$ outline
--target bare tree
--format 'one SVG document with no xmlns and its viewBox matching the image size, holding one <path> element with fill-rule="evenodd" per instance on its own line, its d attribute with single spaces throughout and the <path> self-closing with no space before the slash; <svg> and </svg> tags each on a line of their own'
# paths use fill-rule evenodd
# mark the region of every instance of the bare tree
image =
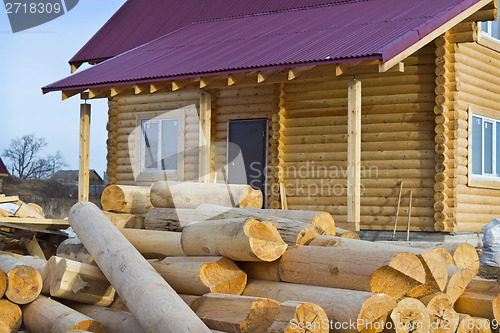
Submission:
<svg viewBox="0 0 500 333">
<path fill-rule="evenodd" d="M 13 174 L 21 179 L 48 178 L 52 176 L 57 171 L 66 165 L 60 151 L 53 155 L 49 155 L 44 158 L 40 157 L 41 150 L 47 146 L 45 138 L 36 137 L 32 134 L 11 140 L 9 148 L 4 151 L 3 156 L 10 161 Z"/>
</svg>

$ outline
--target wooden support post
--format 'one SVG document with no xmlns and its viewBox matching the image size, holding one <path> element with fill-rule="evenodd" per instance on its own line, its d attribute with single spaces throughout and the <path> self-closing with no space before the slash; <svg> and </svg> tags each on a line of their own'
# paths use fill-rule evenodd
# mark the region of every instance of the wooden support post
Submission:
<svg viewBox="0 0 500 333">
<path fill-rule="evenodd" d="M 199 145 L 200 148 L 199 153 L 199 181 L 205 183 L 209 183 L 211 180 L 210 145 L 211 141 L 211 94 L 208 92 L 202 92 L 200 95 L 200 122 Z"/>
<path fill-rule="evenodd" d="M 78 197 L 79 201 L 88 201 L 89 197 L 89 160 L 90 126 L 90 120 L 91 108 L 90 104 L 81 104 L 80 109 L 80 128 L 79 151 L 79 169 L 78 192 Z"/>
<path fill-rule="evenodd" d="M 348 92 L 348 168 L 347 191 L 348 203 L 347 218 L 348 222 L 354 223 L 356 232 L 360 230 L 360 176 L 361 154 L 361 82 L 354 79 L 354 80 L 349 81 Z"/>
</svg>

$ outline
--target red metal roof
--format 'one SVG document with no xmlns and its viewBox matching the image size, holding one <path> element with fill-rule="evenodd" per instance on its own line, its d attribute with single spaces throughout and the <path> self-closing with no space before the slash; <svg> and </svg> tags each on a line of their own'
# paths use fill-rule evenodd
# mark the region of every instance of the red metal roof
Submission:
<svg viewBox="0 0 500 333">
<path fill-rule="evenodd" d="M 164 35 L 186 26 L 194 22 L 208 21 L 231 17 L 236 17 L 250 14 L 281 11 L 294 8 L 305 8 L 330 4 L 349 2 L 344 0 L 209 0 L 128 0 L 110 19 L 79 51 L 69 62 L 74 63 L 105 60 L 151 41 Z"/>
<path fill-rule="evenodd" d="M 76 89 L 171 79 L 175 79 L 268 68 L 288 67 L 366 59 L 380 59 L 387 61 L 480 0 L 369 0 L 365 1 L 343 1 L 327 6 L 247 16 L 192 24 L 157 39 L 43 88 L 44 92 L 59 90 Z"/>
</svg>

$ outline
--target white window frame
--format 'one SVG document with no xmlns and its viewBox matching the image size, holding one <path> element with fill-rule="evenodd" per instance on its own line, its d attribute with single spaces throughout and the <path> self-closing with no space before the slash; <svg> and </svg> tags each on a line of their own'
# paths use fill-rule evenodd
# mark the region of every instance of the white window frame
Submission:
<svg viewBox="0 0 500 333">
<path fill-rule="evenodd" d="M 500 40 L 492 36 L 491 35 L 491 26 L 493 23 L 493 21 L 488 21 L 486 22 L 478 22 L 479 28 L 479 35 L 478 42 L 479 44 L 484 46 L 495 51 L 500 52 Z M 484 27 L 484 23 L 488 25 L 488 30 L 489 31 L 485 32 L 481 28 Z M 499 18 L 496 22 L 500 25 L 500 20 Z"/>
<path fill-rule="evenodd" d="M 500 123 L 500 112 L 494 112 L 493 110 L 487 109 L 477 106 L 469 106 L 468 133 L 468 186 L 474 187 L 496 189 L 500 189 L 500 177 L 496 177 L 496 161 L 500 156 L 496 156 L 496 139 L 500 132 L 497 133 L 496 127 L 496 123 Z M 473 117 L 478 117 L 483 119 L 482 126 L 481 141 L 482 139 L 482 150 L 481 175 L 473 174 L 472 169 L 472 165 L 473 161 L 472 156 L 472 131 Z M 493 123 L 492 162 L 493 163 L 492 174 L 484 174 L 484 120 Z"/>
<path fill-rule="evenodd" d="M 479 29 L 481 33 L 481 35 L 485 37 L 500 43 L 500 39 L 496 39 L 498 38 L 492 36 L 492 28 L 493 24 L 497 24 L 500 25 L 500 20 L 498 19 L 495 21 L 493 21 L 479 22 Z M 487 31 L 483 31 L 482 27 L 483 28 L 486 25 L 487 27 Z"/>
<path fill-rule="evenodd" d="M 141 120 L 141 172 L 156 173 L 178 173 L 179 167 L 179 160 L 176 169 L 168 170 L 169 169 L 164 170 L 160 168 L 160 164 L 162 159 L 162 146 L 163 128 L 162 123 L 169 121 L 176 121 L 178 122 L 177 126 L 179 131 L 178 138 L 180 138 L 181 127 L 180 119 L 176 118 L 170 118 L 166 119 L 145 119 Z M 146 145 L 144 131 L 144 125 L 149 124 L 158 124 L 158 141 L 159 145 L 157 153 L 157 168 L 145 168 L 145 161 Z M 178 142 L 178 153 L 182 153 L 182 151 L 180 146 Z"/>
<path fill-rule="evenodd" d="M 135 140 L 135 156 L 140 156 L 140 158 L 136 160 L 135 166 L 140 172 L 136 179 L 136 182 L 151 182 L 161 180 L 183 180 L 184 169 L 185 131 L 185 124 L 186 110 L 182 109 L 170 111 L 140 112 L 136 113 L 136 125 L 138 129 Z M 143 121 L 156 122 L 159 124 L 159 140 L 161 140 L 162 134 L 162 129 L 161 122 L 165 120 L 174 120 L 174 119 L 178 121 L 178 127 L 179 131 L 178 136 L 178 153 L 179 151 L 177 170 L 148 169 L 144 168 L 145 156 L 145 143 L 143 131 Z M 161 145 L 158 150 L 158 163 L 160 163 L 161 157 Z"/>
</svg>

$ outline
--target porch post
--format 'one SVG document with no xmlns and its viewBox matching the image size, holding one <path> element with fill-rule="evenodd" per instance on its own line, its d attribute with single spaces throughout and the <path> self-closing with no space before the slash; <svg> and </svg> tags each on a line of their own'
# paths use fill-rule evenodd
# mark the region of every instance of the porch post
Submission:
<svg viewBox="0 0 500 333">
<path fill-rule="evenodd" d="M 200 93 L 200 122 L 199 145 L 200 148 L 199 153 L 199 181 L 205 183 L 209 183 L 211 179 L 210 146 L 211 142 L 211 94 L 206 91 Z"/>
<path fill-rule="evenodd" d="M 80 104 L 80 126 L 79 149 L 79 167 L 78 190 L 78 201 L 89 201 L 89 160 L 90 126 L 90 122 L 91 108 L 90 104 Z"/>
<path fill-rule="evenodd" d="M 361 82 L 355 79 L 349 81 L 348 86 L 348 135 L 347 156 L 348 162 L 347 189 L 347 222 L 353 223 L 356 231 L 360 231 L 360 194 L 361 148 Z"/>
</svg>

